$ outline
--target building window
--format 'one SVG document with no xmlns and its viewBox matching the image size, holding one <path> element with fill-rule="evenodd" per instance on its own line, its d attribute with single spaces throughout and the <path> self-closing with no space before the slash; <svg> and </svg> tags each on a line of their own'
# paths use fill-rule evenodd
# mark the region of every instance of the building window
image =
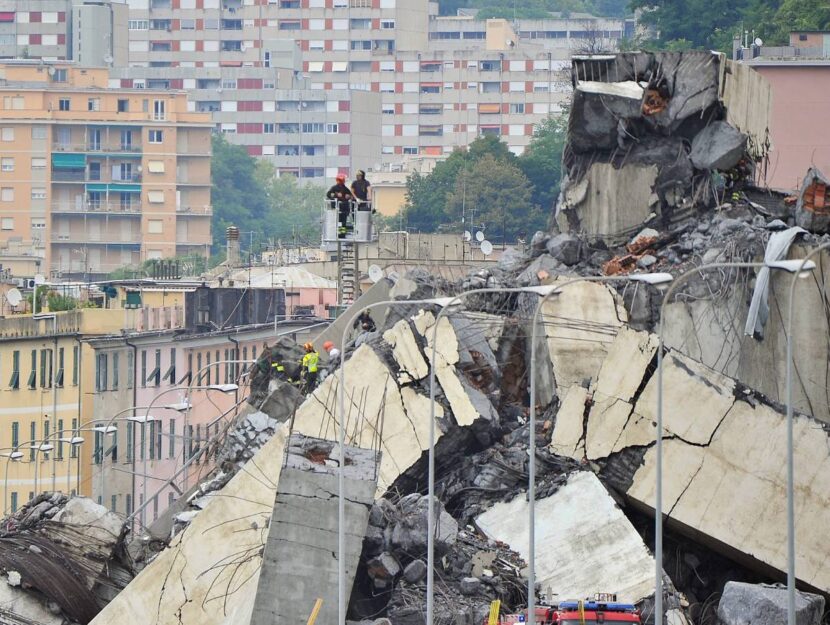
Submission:
<svg viewBox="0 0 830 625">
<path fill-rule="evenodd" d="M 162 121 L 166 119 L 166 105 L 164 100 L 154 100 L 153 105 L 153 119 L 158 121 Z"/>
<path fill-rule="evenodd" d="M 15 131 L 14 127 L 3 127 L 0 131 L 0 139 L 4 142 L 10 142 L 14 141 L 15 135 Z"/>
<path fill-rule="evenodd" d="M 66 98 L 63 98 L 59 99 L 59 110 L 62 111 L 69 111 L 70 109 L 70 99 Z"/>
<path fill-rule="evenodd" d="M 146 388 L 147 372 L 147 354 L 146 350 L 142 350 L 141 355 L 141 386 Z"/>
<path fill-rule="evenodd" d="M 149 130 L 149 134 L 148 139 L 150 143 L 158 144 L 163 142 L 163 130 Z"/>
<path fill-rule="evenodd" d="M 10 172 L 14 171 L 14 158 L 10 157 L 3 157 L 0 161 L 0 169 L 4 172 Z"/>
<path fill-rule="evenodd" d="M 395 20 L 381 20 L 381 29 L 395 29 Z"/>
<path fill-rule="evenodd" d="M 524 114 L 525 110 L 525 103 L 514 103 L 510 105 L 510 114 Z"/>
<path fill-rule="evenodd" d="M 36 426 L 36 421 L 30 421 L 30 449 L 29 460 L 33 462 L 35 459 Z"/>
<path fill-rule="evenodd" d="M 125 462 L 129 463 L 133 461 L 134 455 L 134 423 L 129 421 L 128 421 L 126 425 L 126 455 Z"/>
<path fill-rule="evenodd" d="M 168 458 L 175 458 L 175 440 L 176 422 L 174 418 L 169 419 L 168 444 Z M 161 457 L 161 454 L 158 455 Z"/>
<path fill-rule="evenodd" d="M 154 460 L 156 455 L 155 452 L 155 447 L 154 443 L 155 439 L 155 431 L 156 421 L 150 421 L 148 425 L 149 425 L 149 459 Z M 143 452 L 143 430 L 142 428 L 142 454 Z"/>
<path fill-rule="evenodd" d="M 10 231 L 14 230 L 14 219 L 5 217 L 0 220 L 0 230 L 6 231 Z"/>
<path fill-rule="evenodd" d="M 129 112 L 129 99 L 118 99 L 117 104 L 117 112 Z"/>
<path fill-rule="evenodd" d="M 13 422 L 11 425 L 11 442 L 12 448 L 16 450 L 19 446 L 19 422 Z"/>
<path fill-rule="evenodd" d="M 100 111 L 100 98 L 88 98 L 88 111 L 96 111 L 94 112 Z"/>
<path fill-rule="evenodd" d="M 98 354 L 96 361 L 95 380 L 96 378 L 96 392 L 106 391 L 107 387 L 107 354 Z"/>
<path fill-rule="evenodd" d="M 126 384 L 128 389 L 133 389 L 134 367 L 134 355 L 132 351 L 127 351 L 127 377 Z"/>
<path fill-rule="evenodd" d="M 52 367 L 53 349 L 41 349 L 40 354 L 40 384 L 41 388 L 51 388 L 52 384 Z"/>
<path fill-rule="evenodd" d="M 139 31 L 144 30 L 149 30 L 149 24 L 148 20 L 129 20 L 128 25 L 129 30 L 135 30 Z"/>
<path fill-rule="evenodd" d="M 130 494 L 126 494 L 125 497 L 126 504 L 125 508 L 125 512 L 127 516 L 128 516 L 132 515 L 133 511 L 132 501 L 132 497 Z"/>
<path fill-rule="evenodd" d="M 58 351 L 58 363 L 57 372 L 55 380 L 55 385 L 58 387 L 64 387 L 64 349 L 62 346 Z"/>
<path fill-rule="evenodd" d="M 273 123 L 264 123 L 263 126 L 263 132 L 266 134 L 274 134 L 275 132 L 275 124 Z"/>
<path fill-rule="evenodd" d="M 28 380 L 27 385 L 29 389 L 35 389 L 37 385 L 37 350 L 31 350 L 31 365 L 30 374 Z"/>
<path fill-rule="evenodd" d="M 76 387 L 78 384 L 79 362 L 79 346 L 73 346 L 73 365 L 72 384 Z"/>
<path fill-rule="evenodd" d="M 112 381 L 111 390 L 117 390 L 119 383 L 119 353 L 114 353 L 112 357 Z"/>
<path fill-rule="evenodd" d="M 13 513 L 17 511 L 18 507 L 18 492 L 14 491 L 11 494 L 11 512 Z"/>
<path fill-rule="evenodd" d="M 46 188 L 37 188 L 33 187 L 31 190 L 31 199 L 39 200 L 42 199 L 46 199 Z"/>
</svg>

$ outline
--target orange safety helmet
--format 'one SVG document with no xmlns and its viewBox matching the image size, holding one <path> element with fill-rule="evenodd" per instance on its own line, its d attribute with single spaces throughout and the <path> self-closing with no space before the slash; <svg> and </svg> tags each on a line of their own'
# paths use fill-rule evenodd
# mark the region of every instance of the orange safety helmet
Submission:
<svg viewBox="0 0 830 625">
<path fill-rule="evenodd" d="M 313 351 L 313 344 L 309 342 L 306 342 L 303 347 L 307 352 L 312 351 Z"/>
<path fill-rule="evenodd" d="M 328 341 L 324 342 L 323 347 L 327 352 L 334 348 L 334 343 L 331 341 Z"/>
<path fill-rule="evenodd" d="M 341 173 L 338 173 L 335 178 L 336 182 L 345 182 L 346 178 L 345 174 Z"/>
</svg>

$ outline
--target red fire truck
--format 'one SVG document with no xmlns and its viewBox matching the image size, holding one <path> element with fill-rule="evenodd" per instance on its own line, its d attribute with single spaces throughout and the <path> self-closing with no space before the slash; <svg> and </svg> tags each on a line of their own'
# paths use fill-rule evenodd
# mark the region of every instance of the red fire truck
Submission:
<svg viewBox="0 0 830 625">
<path fill-rule="evenodd" d="M 618 603 L 615 595 L 599 594 L 592 600 L 564 601 L 555 606 L 540 605 L 535 608 L 535 622 L 540 625 L 597 625 L 602 624 L 641 625 L 640 615 L 634 604 Z M 513 625 L 527 622 L 527 612 L 500 616 L 499 625 Z"/>
</svg>

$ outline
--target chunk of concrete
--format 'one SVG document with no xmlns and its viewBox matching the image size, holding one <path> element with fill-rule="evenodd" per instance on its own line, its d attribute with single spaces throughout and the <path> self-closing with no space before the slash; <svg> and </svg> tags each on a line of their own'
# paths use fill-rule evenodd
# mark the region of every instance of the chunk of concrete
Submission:
<svg viewBox="0 0 830 625">
<path fill-rule="evenodd" d="M 562 233 L 551 238 L 547 244 L 547 250 L 550 255 L 564 264 L 570 266 L 576 265 L 580 261 L 582 244 L 575 236 L 566 233 Z"/>
<path fill-rule="evenodd" d="M 692 141 L 690 157 L 695 167 L 700 170 L 729 170 L 736 166 L 746 151 L 747 137 L 731 125 L 723 121 L 714 121 L 698 133 Z"/>
<path fill-rule="evenodd" d="M 621 600 L 636 602 L 653 594 L 655 562 L 636 530 L 592 472 L 571 473 L 566 484 L 550 496 L 536 502 L 536 575 L 543 592 L 552 597 L 554 592 L 560 597 L 589 597 L 598 588 L 607 588 L 609 592 L 617 593 Z M 528 504 L 524 494 L 510 501 L 498 503 L 476 518 L 476 525 L 490 538 L 507 544 L 523 558 L 528 559 Z"/>
<path fill-rule="evenodd" d="M 637 82 L 631 81 L 612 83 L 589 81 L 579 81 L 574 91 L 569 130 L 569 141 L 576 152 L 585 152 L 595 150 L 609 150 L 618 146 L 618 129 L 620 120 L 640 117 L 644 90 Z"/>
<path fill-rule="evenodd" d="M 401 319 L 393 327 L 383 333 L 383 339 L 393 347 L 393 356 L 403 372 L 407 374 L 414 380 L 421 380 L 429 374 L 429 368 L 421 353 L 407 319 Z"/>
<path fill-rule="evenodd" d="M 726 584 L 718 606 L 718 617 L 721 625 L 779 625 L 787 622 L 787 588 L 779 585 L 753 584 L 731 581 Z M 796 591 L 796 625 L 820 625 L 824 611 L 825 599 L 820 595 Z"/>
</svg>

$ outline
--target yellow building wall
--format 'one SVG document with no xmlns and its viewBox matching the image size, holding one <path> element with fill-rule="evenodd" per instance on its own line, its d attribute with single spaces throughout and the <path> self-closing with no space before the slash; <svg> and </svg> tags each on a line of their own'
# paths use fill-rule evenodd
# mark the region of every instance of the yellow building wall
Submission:
<svg viewBox="0 0 830 625">
<path fill-rule="evenodd" d="M 394 185 L 387 185 L 375 184 L 373 187 L 373 206 L 381 215 L 388 216 L 392 216 L 397 215 L 404 206 L 406 202 L 406 186 Z"/>
</svg>

